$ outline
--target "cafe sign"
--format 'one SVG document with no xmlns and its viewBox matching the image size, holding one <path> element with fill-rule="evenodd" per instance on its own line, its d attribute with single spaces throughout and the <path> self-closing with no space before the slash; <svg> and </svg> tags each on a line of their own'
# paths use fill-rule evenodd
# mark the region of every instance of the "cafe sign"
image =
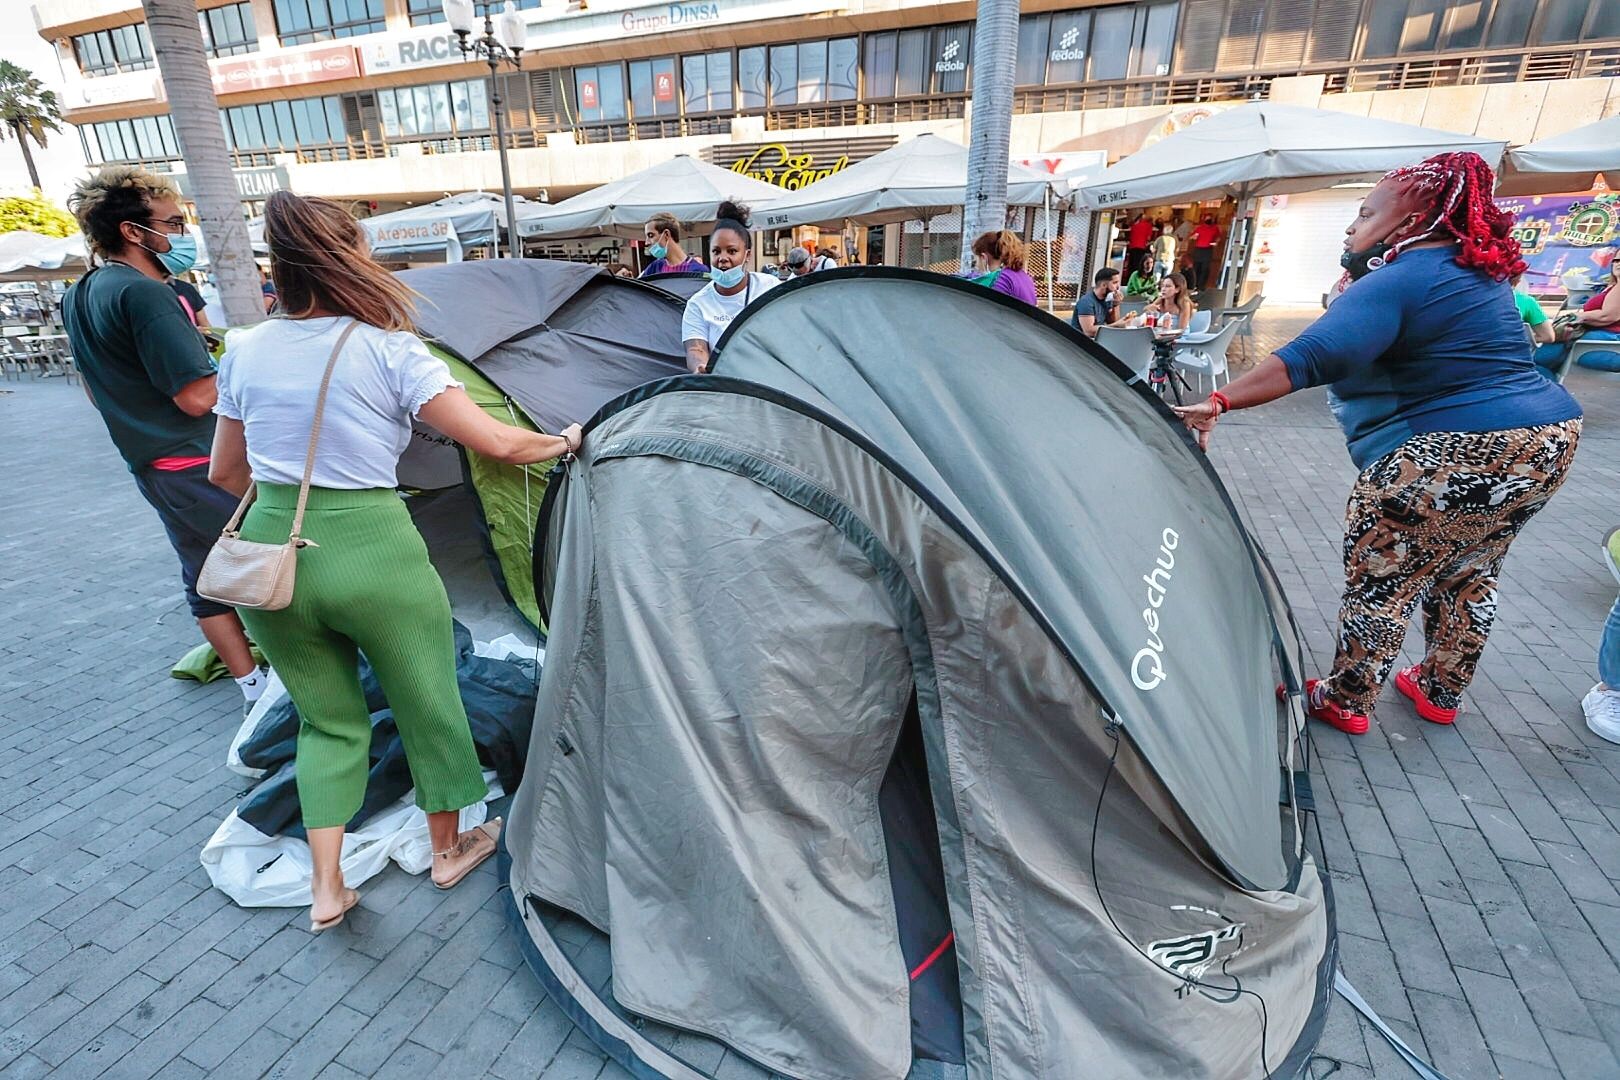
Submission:
<svg viewBox="0 0 1620 1080">
<path fill-rule="evenodd" d="M 266 199 L 273 191 L 289 189 L 289 177 L 286 168 L 281 166 L 236 169 L 232 171 L 240 199 L 244 201 L 254 201 Z M 190 199 L 194 198 L 187 173 L 177 170 L 170 175 L 185 198 Z"/>
<path fill-rule="evenodd" d="M 850 161 L 848 154 L 818 161 L 813 153 L 796 153 L 783 143 L 766 144 L 733 164 L 730 171 L 793 191 L 799 190 L 811 183 L 848 168 Z"/>
<path fill-rule="evenodd" d="M 841 139 L 819 140 L 796 143 L 717 144 L 704 149 L 703 156 L 714 164 L 738 174 L 792 191 L 799 190 L 893 146 L 896 141 L 891 135 Z"/>
<path fill-rule="evenodd" d="M 462 63 L 464 59 L 457 44 L 455 35 L 443 23 L 401 32 L 368 36 L 360 50 L 366 74 L 413 70 L 422 68 Z"/>
<path fill-rule="evenodd" d="M 325 45 L 300 51 L 289 51 L 272 54 L 257 54 L 209 61 L 216 95 L 295 86 L 321 82 L 357 78 L 361 75 L 357 50 L 351 45 Z"/>
</svg>

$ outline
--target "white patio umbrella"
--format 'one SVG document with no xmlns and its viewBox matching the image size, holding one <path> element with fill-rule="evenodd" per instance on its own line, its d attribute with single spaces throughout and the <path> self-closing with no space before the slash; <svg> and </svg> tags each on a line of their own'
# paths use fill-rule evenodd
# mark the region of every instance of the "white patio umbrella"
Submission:
<svg viewBox="0 0 1620 1080">
<path fill-rule="evenodd" d="M 382 261 L 426 261 L 441 258 L 457 261 L 460 248 L 492 244 L 505 226 L 505 209 L 501 195 L 477 191 L 448 196 L 433 202 L 361 219 L 360 224 L 367 234 L 373 256 Z M 249 222 L 249 236 L 256 252 L 266 253 L 263 218 Z M 515 195 L 515 207 L 520 223 L 526 214 L 544 206 Z"/>
<path fill-rule="evenodd" d="M 1384 172 L 1447 151 L 1474 151 L 1495 168 L 1506 142 L 1340 112 L 1257 101 L 1222 111 L 1159 140 L 1080 184 L 1075 191 L 1076 203 L 1087 209 L 1118 209 L 1227 197 L 1241 199 L 1322 189 L 1340 183 L 1377 180 Z"/>
<path fill-rule="evenodd" d="M 968 148 L 932 134 L 924 133 L 759 208 L 755 221 L 765 229 L 847 221 L 868 226 L 935 216 L 956 211 L 964 204 L 968 171 Z M 1045 206 L 1049 197 L 1056 203 L 1064 200 L 1048 175 L 1010 163 L 1007 201 L 1010 206 Z"/>
<path fill-rule="evenodd" d="M 1598 174 L 1605 173 L 1614 178 L 1612 184 L 1620 184 L 1620 114 L 1509 150 L 1501 173 L 1498 195 L 1529 195 L 1587 191 L 1593 188 Z"/>
<path fill-rule="evenodd" d="M 621 178 L 549 206 L 535 207 L 532 212 L 519 214 L 518 232 L 525 238 L 540 237 L 555 239 L 609 234 L 640 238 L 646 220 L 658 211 L 670 212 L 696 235 L 708 232 L 716 220 L 718 203 L 729 198 L 757 205 L 780 196 L 782 188 L 686 155 L 680 156 Z"/>
<path fill-rule="evenodd" d="M 63 238 L 53 237 L 22 230 L 0 234 L 0 282 L 35 281 L 75 276 L 87 270 L 87 255 L 82 233 Z"/>
<path fill-rule="evenodd" d="M 1342 183 L 1374 181 L 1385 172 L 1446 151 L 1474 151 L 1495 167 L 1501 158 L 1506 142 L 1345 113 L 1258 101 L 1222 111 L 1149 145 L 1079 185 L 1074 194 L 1077 204 L 1091 210 L 1110 210 L 1230 197 L 1237 201 L 1240 218 L 1258 196 L 1316 190 Z M 1230 292 L 1236 245 L 1227 244 L 1226 290 Z"/>
</svg>

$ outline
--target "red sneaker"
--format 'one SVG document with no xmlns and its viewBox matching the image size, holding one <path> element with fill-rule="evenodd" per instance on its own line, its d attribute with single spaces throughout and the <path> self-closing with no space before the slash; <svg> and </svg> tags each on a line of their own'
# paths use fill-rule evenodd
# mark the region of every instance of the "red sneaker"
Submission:
<svg viewBox="0 0 1620 1080">
<path fill-rule="evenodd" d="M 1397 673 L 1395 680 L 1397 690 L 1412 701 L 1419 716 L 1424 720 L 1438 724 L 1451 724 L 1455 721 L 1458 710 L 1454 708 L 1446 709 L 1433 704 L 1423 692 L 1417 678 L 1420 668 L 1418 664 Z"/>
<path fill-rule="evenodd" d="M 1365 734 L 1370 726 L 1367 715 L 1352 713 L 1328 697 L 1319 679 L 1306 680 L 1305 691 L 1305 710 L 1307 715 L 1348 734 L 1355 735 Z M 1276 692 L 1279 699 L 1286 697 L 1285 686 L 1279 685 Z"/>
</svg>

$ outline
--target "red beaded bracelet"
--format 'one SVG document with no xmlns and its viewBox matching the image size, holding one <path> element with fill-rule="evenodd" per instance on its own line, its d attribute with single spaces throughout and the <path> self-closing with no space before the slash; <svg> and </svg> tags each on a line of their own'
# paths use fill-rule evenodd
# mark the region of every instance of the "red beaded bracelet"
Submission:
<svg viewBox="0 0 1620 1080">
<path fill-rule="evenodd" d="M 1232 406 L 1228 398 L 1222 393 L 1218 391 L 1213 391 L 1210 396 L 1210 400 L 1218 405 L 1220 413 L 1231 411 Z"/>
</svg>

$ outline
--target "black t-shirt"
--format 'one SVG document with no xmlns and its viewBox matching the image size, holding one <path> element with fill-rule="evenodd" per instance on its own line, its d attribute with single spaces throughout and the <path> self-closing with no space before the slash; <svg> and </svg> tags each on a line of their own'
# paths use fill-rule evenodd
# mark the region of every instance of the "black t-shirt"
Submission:
<svg viewBox="0 0 1620 1080">
<path fill-rule="evenodd" d="M 190 308 L 189 314 L 193 323 L 197 324 L 196 317 L 202 314 L 206 305 L 205 301 L 200 291 L 187 281 L 177 278 L 173 278 L 168 281 L 169 286 Z"/>
<path fill-rule="evenodd" d="M 65 328 L 83 378 L 115 444 L 133 472 L 158 458 L 177 456 L 206 456 L 210 453 L 215 423 L 212 413 L 197 417 L 186 415 L 172 400 L 185 386 L 216 373 L 202 339 L 169 287 L 121 263 L 110 263 L 91 272 L 68 291 L 61 306 Z"/>
</svg>

